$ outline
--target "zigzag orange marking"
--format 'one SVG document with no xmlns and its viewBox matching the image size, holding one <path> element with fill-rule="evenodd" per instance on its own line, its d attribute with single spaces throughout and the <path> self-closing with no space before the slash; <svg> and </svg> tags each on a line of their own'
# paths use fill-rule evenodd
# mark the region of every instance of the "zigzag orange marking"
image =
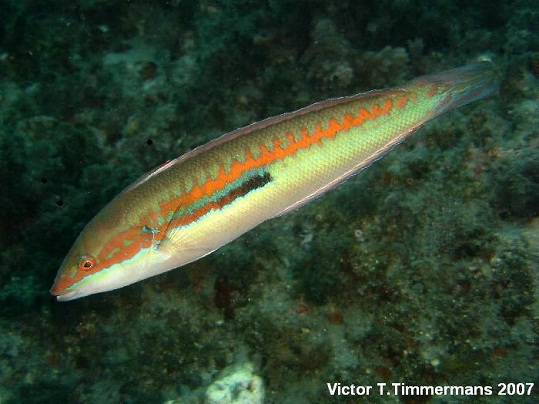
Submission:
<svg viewBox="0 0 539 404">
<path fill-rule="evenodd" d="M 247 149 L 245 159 L 243 163 L 237 161 L 233 162 L 227 174 L 222 166 L 216 179 L 209 178 L 202 186 L 196 186 L 188 193 L 179 197 L 175 205 L 189 206 L 200 199 L 204 195 L 211 197 L 214 193 L 223 189 L 230 183 L 238 179 L 246 172 L 257 168 L 266 167 L 277 161 L 293 155 L 300 150 L 308 148 L 314 144 L 321 144 L 322 139 L 334 139 L 339 133 L 361 125 L 368 120 L 372 120 L 380 116 L 388 114 L 392 107 L 392 99 L 387 99 L 383 107 L 375 105 L 370 112 L 363 108 L 359 111 L 357 116 L 345 113 L 342 124 L 334 117 L 330 118 L 327 129 L 323 129 L 320 123 L 316 124 L 314 131 L 310 136 L 306 128 L 302 128 L 300 140 L 296 140 L 293 134 L 288 132 L 285 136 L 289 142 L 286 148 L 281 148 L 281 140 L 277 138 L 273 140 L 274 147 L 271 152 L 263 143 L 259 145 L 261 152 L 257 158 L 253 157 L 251 152 Z M 208 203 L 190 214 L 174 219 L 168 227 L 172 228 L 189 224 L 201 217 L 217 206 L 213 203 Z M 168 201 L 162 205 L 169 205 Z"/>
<path fill-rule="evenodd" d="M 402 108 L 405 107 L 408 101 L 408 98 L 405 96 L 403 96 L 398 99 L 396 104 L 398 108 Z"/>
</svg>

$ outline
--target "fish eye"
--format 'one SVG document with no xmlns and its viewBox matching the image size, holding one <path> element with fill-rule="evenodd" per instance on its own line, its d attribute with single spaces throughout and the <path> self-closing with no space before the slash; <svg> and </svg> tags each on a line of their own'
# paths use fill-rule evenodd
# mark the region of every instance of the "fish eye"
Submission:
<svg viewBox="0 0 539 404">
<path fill-rule="evenodd" d="M 88 271 L 95 267 L 96 263 L 94 258 L 89 256 L 84 256 L 79 260 L 78 267 L 79 269 L 83 271 Z"/>
</svg>

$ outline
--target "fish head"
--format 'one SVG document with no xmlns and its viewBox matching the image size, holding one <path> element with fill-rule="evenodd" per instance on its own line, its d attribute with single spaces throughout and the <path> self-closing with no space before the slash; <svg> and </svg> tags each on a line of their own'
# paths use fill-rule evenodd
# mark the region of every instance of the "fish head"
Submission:
<svg viewBox="0 0 539 404">
<path fill-rule="evenodd" d="M 51 289 L 51 293 L 56 296 L 58 301 L 66 301 L 75 299 L 95 293 L 97 286 L 95 281 L 90 281 L 90 279 L 99 277 L 103 267 L 102 263 L 98 261 L 96 251 L 90 251 L 83 247 L 83 234 L 81 234 L 65 258 L 59 269 L 53 285 Z"/>
<path fill-rule="evenodd" d="M 153 275 L 157 271 L 162 270 L 163 255 L 157 251 L 157 236 L 155 231 L 146 226 L 135 225 L 126 220 L 106 220 L 110 217 L 105 210 L 100 213 L 85 227 L 68 253 L 59 269 L 53 285 L 50 291 L 56 296 L 58 301 L 67 301 L 98 293 L 117 289 Z"/>
</svg>

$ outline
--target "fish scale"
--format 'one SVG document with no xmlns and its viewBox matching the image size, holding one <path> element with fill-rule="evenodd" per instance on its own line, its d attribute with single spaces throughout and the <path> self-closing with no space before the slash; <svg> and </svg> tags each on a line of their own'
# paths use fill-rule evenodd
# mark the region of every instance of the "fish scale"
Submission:
<svg viewBox="0 0 539 404">
<path fill-rule="evenodd" d="M 490 63 L 480 63 L 416 79 L 399 89 L 379 90 L 353 96 L 327 100 L 293 112 L 264 120 L 229 133 L 191 151 L 145 175 L 128 187 L 95 216 L 81 233 L 62 264 L 51 291 L 60 301 L 69 300 L 121 287 L 189 263 L 210 253 L 266 220 L 281 215 L 299 207 L 337 185 L 381 157 L 427 121 L 449 110 L 495 93 L 497 86 Z"/>
</svg>

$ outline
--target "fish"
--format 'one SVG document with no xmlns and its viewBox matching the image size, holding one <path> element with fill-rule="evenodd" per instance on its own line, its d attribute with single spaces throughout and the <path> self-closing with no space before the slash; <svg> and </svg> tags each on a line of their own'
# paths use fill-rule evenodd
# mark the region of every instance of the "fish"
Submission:
<svg viewBox="0 0 539 404">
<path fill-rule="evenodd" d="M 292 112 L 272 117 L 233 131 L 196 148 L 142 176 L 119 194 L 94 217 L 81 232 L 59 268 L 51 292 L 61 302 L 120 288 L 198 260 L 266 221 L 297 209 L 340 184 L 386 154 L 428 121 L 450 110 L 495 94 L 499 87 L 495 70 L 490 62 L 481 62 L 417 78 L 395 89 L 375 90 L 355 95 L 325 100 Z"/>
</svg>

